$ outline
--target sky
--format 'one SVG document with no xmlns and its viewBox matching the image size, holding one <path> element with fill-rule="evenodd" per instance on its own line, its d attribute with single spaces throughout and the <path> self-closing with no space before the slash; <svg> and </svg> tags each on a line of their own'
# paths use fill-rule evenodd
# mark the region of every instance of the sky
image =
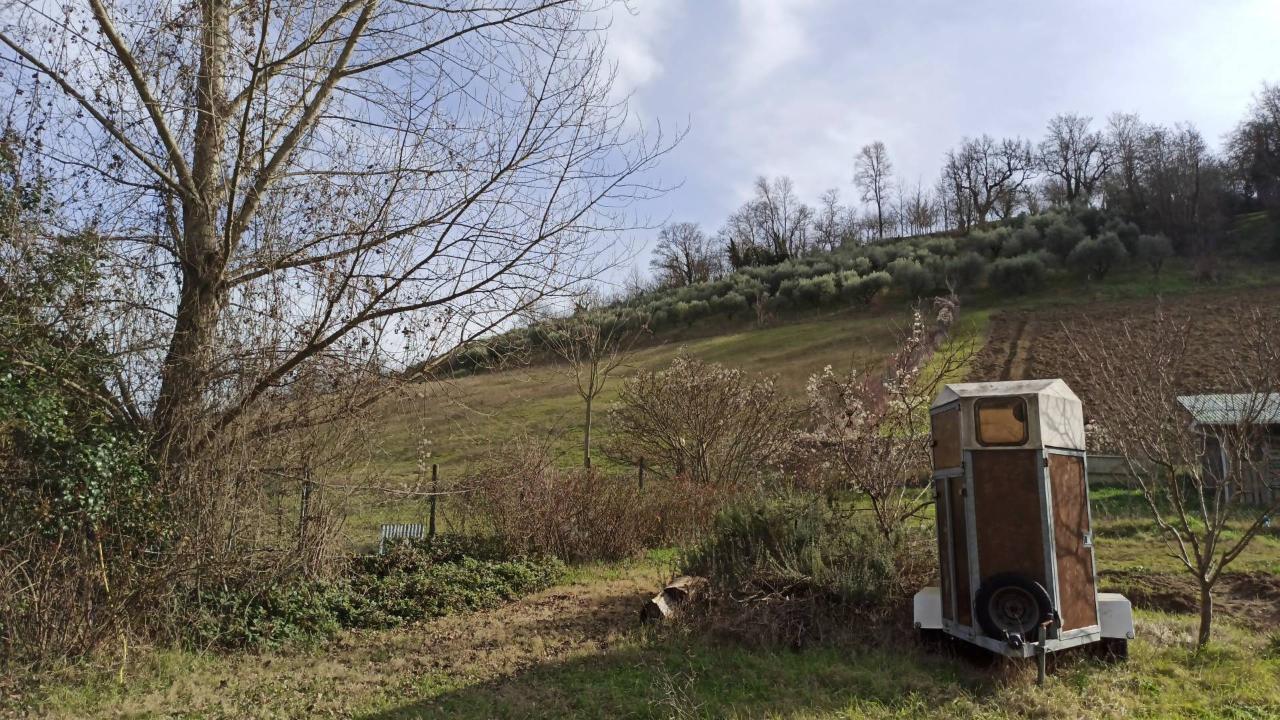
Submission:
<svg viewBox="0 0 1280 720">
<path fill-rule="evenodd" d="M 857 201 L 852 165 L 857 148 L 876 139 L 886 143 L 899 182 L 930 185 L 936 179 L 944 153 L 966 136 L 983 134 L 1040 139 L 1051 116 L 1067 111 L 1092 116 L 1099 126 L 1112 111 L 1136 112 L 1148 123 L 1193 122 L 1215 148 L 1242 116 L 1262 82 L 1280 82 L 1280 0 L 721 0 L 629 0 L 630 9 L 615 7 L 606 47 L 617 69 L 618 92 L 630 95 L 632 112 L 645 123 L 688 128 L 688 135 L 662 164 L 654 176 L 681 186 L 639 209 L 650 222 L 693 221 L 714 233 L 729 213 L 749 197 L 755 176 L 790 175 L 801 198 L 813 205 L 826 188 L 838 188 L 845 202 Z M 655 232 L 640 232 L 632 239 L 643 266 Z"/>
</svg>

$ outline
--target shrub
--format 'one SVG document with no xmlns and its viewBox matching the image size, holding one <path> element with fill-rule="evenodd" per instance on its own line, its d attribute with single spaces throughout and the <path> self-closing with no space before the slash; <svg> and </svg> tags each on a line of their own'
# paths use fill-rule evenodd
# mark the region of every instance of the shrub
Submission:
<svg viewBox="0 0 1280 720">
<path fill-rule="evenodd" d="M 1046 234 L 1049 227 L 1059 220 L 1059 215 L 1052 213 L 1044 213 L 1030 216 L 1028 226 L 1035 228 L 1042 237 Z"/>
<path fill-rule="evenodd" d="M 1142 235 L 1137 239 L 1136 256 L 1151 268 L 1154 276 L 1158 277 L 1164 264 L 1173 254 L 1173 247 L 1169 238 L 1161 233 L 1156 235 Z"/>
<path fill-rule="evenodd" d="M 713 313 L 731 318 L 747 310 L 749 306 L 745 297 L 737 292 L 730 292 L 711 301 L 711 309 Z"/>
<path fill-rule="evenodd" d="M 1085 238 L 1085 233 L 1083 228 L 1077 224 L 1067 221 L 1058 221 L 1049 226 L 1045 233 L 1045 247 L 1060 259 L 1065 260 L 1075 248 L 1077 244 Z"/>
<path fill-rule="evenodd" d="M 972 251 L 968 251 L 947 260 L 944 265 L 943 274 L 947 283 L 956 290 L 963 290 L 972 288 L 981 283 L 987 272 L 988 263 L 981 255 Z"/>
<path fill-rule="evenodd" d="M 1015 231 L 1008 242 L 1002 248 L 1002 256 L 1010 257 L 1029 252 L 1040 250 L 1043 246 L 1043 239 L 1040 232 L 1034 227 L 1026 226 Z M 1006 253 L 1004 248 L 1016 248 L 1018 252 Z"/>
<path fill-rule="evenodd" d="M 1090 206 L 1085 206 L 1077 209 L 1075 213 L 1077 220 L 1081 223 L 1086 234 L 1090 237 L 1097 237 L 1102 231 L 1103 226 L 1106 220 L 1106 214 L 1098 208 Z"/>
<path fill-rule="evenodd" d="M 846 300 L 858 304 L 868 304 L 876 294 L 890 286 L 892 280 L 889 274 L 882 271 L 874 272 L 864 276 L 858 277 L 850 271 L 841 275 L 841 296 Z"/>
<path fill-rule="evenodd" d="M 934 275 L 918 262 L 913 260 L 899 259 L 889 264 L 888 271 L 892 277 L 894 285 L 903 288 L 910 297 L 919 297 L 933 290 L 937 285 Z"/>
<path fill-rule="evenodd" d="M 563 574 L 563 564 L 552 558 L 509 557 L 493 539 L 440 536 L 420 541 L 402 541 L 388 545 L 386 555 L 353 557 L 347 573 L 337 579 L 273 581 L 271 585 L 227 588 L 193 597 L 195 612 L 185 631 L 185 640 L 199 647 L 274 649 L 292 644 L 317 644 L 331 637 L 341 628 L 380 629 L 453 613 L 491 608 L 551 585 Z"/>
<path fill-rule="evenodd" d="M 871 274 L 874 270 L 871 262 L 865 255 L 852 258 L 847 264 L 848 269 L 856 273 L 861 276 L 865 276 Z"/>
<path fill-rule="evenodd" d="M 1136 255 L 1140 236 L 1140 229 L 1135 223 L 1119 220 L 1115 220 L 1107 224 L 1107 229 L 1115 232 L 1117 236 L 1123 244 L 1127 253 L 1131 256 Z"/>
<path fill-rule="evenodd" d="M 935 569 L 932 535 L 920 524 L 907 527 L 897 538 L 885 539 L 866 522 L 866 516 L 841 503 L 830 504 L 814 494 L 798 494 L 763 502 L 742 502 L 721 510 L 705 539 L 686 552 L 681 563 L 684 573 L 708 577 L 715 594 L 738 597 L 817 598 L 826 603 L 850 605 L 864 610 L 883 611 L 895 607 L 929 581 Z"/>
<path fill-rule="evenodd" d="M 983 230 L 973 230 L 958 243 L 960 249 L 976 252 L 987 258 L 996 258 L 1004 241 L 1003 237 L 991 231 Z"/>
<path fill-rule="evenodd" d="M 625 381 L 618 401 L 609 415 L 614 437 L 607 450 L 609 455 L 628 464 L 645 457 L 659 477 L 680 478 L 723 487 L 738 486 L 757 478 L 787 449 L 786 439 L 791 411 L 774 386 L 773 379 L 751 380 L 743 371 L 697 360 L 682 353 L 664 370 L 640 372 Z"/>
<path fill-rule="evenodd" d="M 798 304 L 813 307 L 820 307 L 831 304 L 840 296 L 840 291 L 836 290 L 836 273 L 827 273 L 814 278 L 804 279 L 795 285 L 795 299 Z"/>
<path fill-rule="evenodd" d="M 992 263 L 989 269 L 988 278 L 990 285 L 995 289 L 1006 294 L 1023 294 L 1040 288 L 1043 284 L 1046 272 L 1045 264 L 1038 256 L 1032 254 L 1011 258 L 1002 258 Z"/>
<path fill-rule="evenodd" d="M 1114 232 L 1106 232 L 1095 238 L 1087 238 L 1079 243 L 1067 258 L 1067 262 L 1084 274 L 1095 279 L 1103 279 L 1114 266 L 1124 260 L 1127 256 L 1124 246 Z"/>
<path fill-rule="evenodd" d="M 567 562 L 622 559 L 647 548 L 688 540 L 709 522 L 720 499 L 716 490 L 684 478 L 658 480 L 640 488 L 634 475 L 619 476 L 593 470 L 557 468 L 549 451 L 527 442 L 518 442 L 504 449 L 496 460 L 467 482 L 475 488 L 468 502 L 470 509 L 492 527 L 496 540 L 505 552 L 515 554 L 553 555 Z M 634 455 L 627 458 L 628 465 L 644 457 L 652 463 L 657 456 Z"/>
</svg>

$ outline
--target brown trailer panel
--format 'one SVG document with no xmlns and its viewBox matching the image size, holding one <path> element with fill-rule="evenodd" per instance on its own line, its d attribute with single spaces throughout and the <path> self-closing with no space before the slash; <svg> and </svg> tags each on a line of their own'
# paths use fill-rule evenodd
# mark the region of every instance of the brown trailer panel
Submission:
<svg viewBox="0 0 1280 720">
<path fill-rule="evenodd" d="M 933 446 L 932 451 L 933 467 L 935 471 L 959 467 L 962 461 L 961 425 L 960 410 L 958 405 L 950 409 L 933 413 L 931 417 L 931 429 Z"/>
<path fill-rule="evenodd" d="M 1049 453 L 1048 468 L 1051 491 L 1060 609 L 1063 631 L 1097 625 L 1096 591 L 1092 549 L 1085 541 L 1091 531 L 1083 457 Z"/>
<path fill-rule="evenodd" d="M 1040 454 L 1035 450 L 988 450 L 972 452 L 975 521 L 978 557 L 979 581 L 998 573 L 1015 572 L 1048 587 L 1044 562 L 1044 544 L 1037 462 Z"/>
</svg>

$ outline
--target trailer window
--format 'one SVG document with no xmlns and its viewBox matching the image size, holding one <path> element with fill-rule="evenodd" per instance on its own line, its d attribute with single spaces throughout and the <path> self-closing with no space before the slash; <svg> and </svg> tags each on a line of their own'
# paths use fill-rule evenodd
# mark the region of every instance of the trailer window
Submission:
<svg viewBox="0 0 1280 720">
<path fill-rule="evenodd" d="M 985 398 L 975 401 L 975 409 L 978 443 L 984 446 L 1016 446 L 1026 444 L 1028 436 L 1026 401 L 1022 398 Z"/>
</svg>

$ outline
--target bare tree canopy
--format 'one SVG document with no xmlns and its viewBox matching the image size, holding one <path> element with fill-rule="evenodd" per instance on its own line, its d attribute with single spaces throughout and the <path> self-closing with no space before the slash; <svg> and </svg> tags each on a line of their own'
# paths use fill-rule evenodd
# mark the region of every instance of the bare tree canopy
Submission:
<svg viewBox="0 0 1280 720">
<path fill-rule="evenodd" d="M 884 239 L 885 214 L 884 207 L 888 199 L 893 170 L 885 145 L 879 140 L 862 147 L 855 159 L 855 184 L 861 189 L 863 202 L 872 203 L 876 208 L 877 238 Z"/>
<path fill-rule="evenodd" d="M 784 176 L 771 181 L 762 176 L 756 179 L 754 186 L 755 196 L 731 215 L 721 233 L 725 240 L 731 264 L 735 267 L 758 264 L 768 264 L 803 255 L 809 248 L 808 232 L 812 221 L 813 210 L 799 200 L 791 180 Z"/>
<path fill-rule="evenodd" d="M 704 233 L 697 223 L 678 222 L 665 225 L 660 231 L 650 266 L 657 274 L 658 283 L 670 287 L 681 287 L 708 280 L 721 271 L 721 254 L 709 237 Z"/>
<path fill-rule="evenodd" d="M 25 117 L 46 139 L 34 160 L 52 172 L 67 226 L 93 226 L 104 239 L 104 274 L 113 280 L 98 299 L 101 330 L 123 369 L 114 388 L 133 417 L 145 420 L 170 466 L 197 452 L 271 397 L 287 397 L 303 382 L 341 388 L 491 329 L 536 299 L 560 293 L 589 272 L 588 237 L 622 226 L 627 202 L 652 192 L 635 178 L 670 146 L 637 130 L 614 95 L 594 12 L 609 2 L 557 0 L 430 4 L 393 0 L 266 0 L 237 5 L 220 0 L 180 5 L 89 0 L 87 9 L 24 1 L 9 5 L 0 28 L 3 97 L 13 98 L 9 116 Z M 266 433 L 323 419 L 304 415 L 256 429 Z"/>
<path fill-rule="evenodd" d="M 1274 211 L 1280 211 L 1280 85 L 1265 84 L 1246 115 L 1229 139 L 1228 150 L 1237 172 L 1247 185 L 1245 193 L 1254 195 L 1263 206 Z"/>
<path fill-rule="evenodd" d="M 1062 114 L 1050 119 L 1047 136 L 1039 145 L 1036 159 L 1040 168 L 1049 175 L 1051 184 L 1050 195 L 1068 203 L 1087 202 L 1091 200 L 1112 164 L 1112 153 L 1102 133 L 1090 129 L 1091 118 L 1073 114 Z"/>
<path fill-rule="evenodd" d="M 573 380 L 575 389 L 585 406 L 583 444 L 583 467 L 591 468 L 591 455 L 594 402 L 604 390 L 612 374 L 627 362 L 636 343 L 648 330 L 644 325 L 637 327 L 625 323 L 609 322 L 602 318 L 592 316 L 593 300 L 588 298 L 576 305 L 574 314 L 565 318 L 553 319 L 540 324 L 542 340 L 558 359 L 564 362 L 567 375 Z"/>
<path fill-rule="evenodd" d="M 958 196 L 965 198 L 963 204 L 972 215 L 972 221 L 983 226 L 994 215 L 1001 218 L 1010 217 L 1022 201 L 1027 185 L 1034 174 L 1030 146 L 1027 141 L 1015 138 L 997 141 L 987 134 L 980 137 L 963 139 L 959 149 L 947 152 L 944 174 Z"/>
</svg>

